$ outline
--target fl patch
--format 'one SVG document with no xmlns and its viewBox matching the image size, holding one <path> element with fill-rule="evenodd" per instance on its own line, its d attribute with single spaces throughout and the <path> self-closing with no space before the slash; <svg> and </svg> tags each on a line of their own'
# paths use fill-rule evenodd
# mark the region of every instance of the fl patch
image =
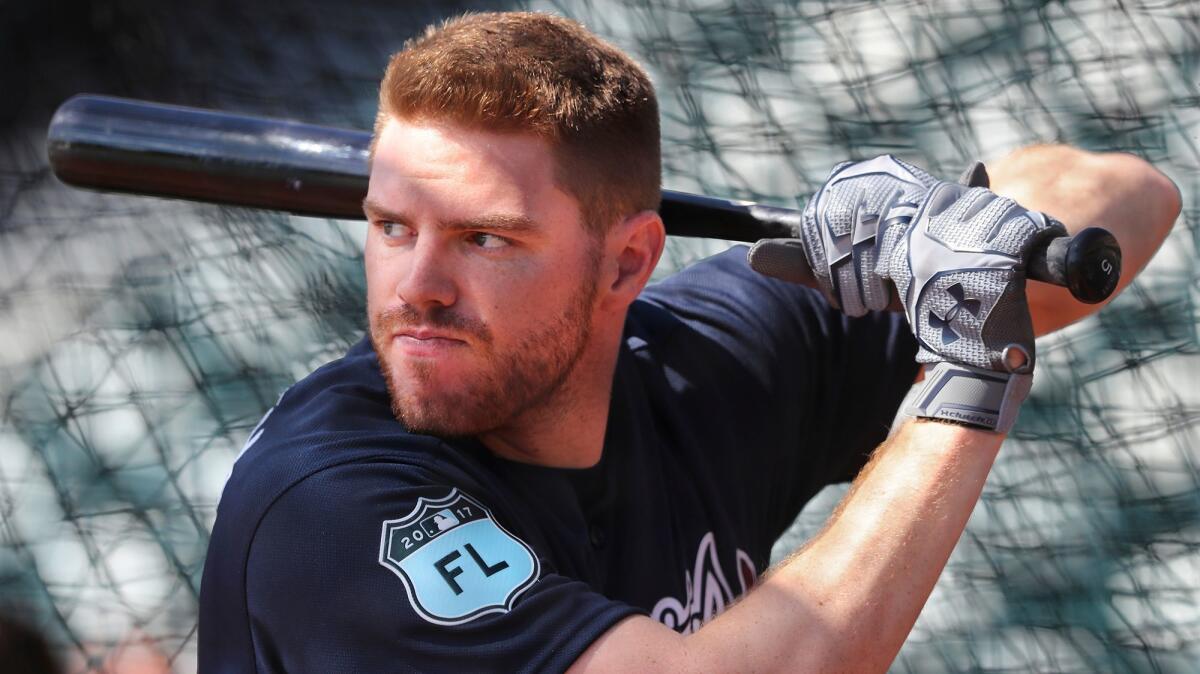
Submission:
<svg viewBox="0 0 1200 674">
<path fill-rule="evenodd" d="M 468 495 L 453 487 L 443 498 L 429 499 L 421 497 L 411 512 L 403 517 L 384 521 L 382 526 L 379 563 L 397 575 L 403 583 L 411 605 L 423 619 L 438 625 L 459 625 L 488 614 L 508 612 L 518 597 L 536 581 L 540 574 L 540 562 L 527 544 L 504 529 L 494 518 L 490 510 Z"/>
</svg>

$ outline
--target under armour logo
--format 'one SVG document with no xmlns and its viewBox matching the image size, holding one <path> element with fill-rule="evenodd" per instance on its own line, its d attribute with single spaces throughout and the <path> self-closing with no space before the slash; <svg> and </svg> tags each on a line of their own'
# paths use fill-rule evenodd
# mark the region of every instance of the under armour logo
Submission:
<svg viewBox="0 0 1200 674">
<path fill-rule="evenodd" d="M 929 315 L 929 322 L 931 326 L 942 330 L 942 346 L 953 343 L 959 339 L 960 335 L 952 329 L 951 324 L 958 316 L 961 310 L 965 310 L 977 318 L 981 307 L 981 302 L 977 299 L 966 299 L 962 285 L 957 283 L 945 289 L 956 301 L 944 318 L 938 316 L 931 311 Z"/>
</svg>

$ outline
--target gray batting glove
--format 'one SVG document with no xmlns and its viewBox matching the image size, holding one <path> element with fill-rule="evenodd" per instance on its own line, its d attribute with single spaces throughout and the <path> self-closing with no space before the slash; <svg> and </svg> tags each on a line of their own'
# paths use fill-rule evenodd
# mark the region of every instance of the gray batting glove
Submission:
<svg viewBox="0 0 1200 674">
<path fill-rule="evenodd" d="M 814 276 L 830 302 L 852 316 L 888 306 L 895 292 L 919 343 L 918 362 L 930 364 L 922 387 L 905 412 L 913 416 L 951 420 L 999 432 L 1008 432 L 1031 385 L 1035 353 L 1032 327 L 1025 295 L 1025 261 L 1044 238 L 1066 235 L 1065 227 L 1053 219 L 986 190 L 986 173 L 978 163 L 964 175 L 965 185 L 939 181 L 916 167 L 887 155 L 867 161 L 839 165 L 805 208 L 799 236 Z"/>
<path fill-rule="evenodd" d="M 861 316 L 869 310 L 885 310 L 892 300 L 892 285 L 886 275 L 890 265 L 878 263 L 888 255 L 937 180 L 921 169 L 885 154 L 867 161 L 843 163 L 834 168 L 829 178 L 808 203 L 803 212 L 800 236 L 811 269 L 828 301 L 848 315 Z"/>
</svg>

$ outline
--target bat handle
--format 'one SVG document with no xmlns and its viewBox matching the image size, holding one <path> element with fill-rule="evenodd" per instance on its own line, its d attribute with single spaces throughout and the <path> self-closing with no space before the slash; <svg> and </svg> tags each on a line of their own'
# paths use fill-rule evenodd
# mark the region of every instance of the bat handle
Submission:
<svg viewBox="0 0 1200 674">
<path fill-rule="evenodd" d="M 1089 304 L 1101 303 L 1112 294 L 1120 278 L 1121 266 L 1121 250 L 1114 236 L 1105 229 L 1093 227 L 1082 230 L 1073 236 L 1054 237 L 1039 245 L 1031 252 L 1027 268 L 1027 278 L 1067 288 L 1078 301 Z M 752 247 L 748 254 L 750 266 L 763 274 L 796 283 L 816 287 L 817 282 L 804 254 L 802 243 L 797 239 L 764 239 Z M 762 246 L 763 241 L 773 241 L 784 245 Z"/>
</svg>

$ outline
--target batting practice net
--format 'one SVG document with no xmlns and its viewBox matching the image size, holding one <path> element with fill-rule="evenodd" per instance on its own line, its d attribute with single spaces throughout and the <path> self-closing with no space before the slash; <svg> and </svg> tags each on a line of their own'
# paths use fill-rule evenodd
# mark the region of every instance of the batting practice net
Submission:
<svg viewBox="0 0 1200 674">
<path fill-rule="evenodd" d="M 576 18 L 639 58 L 660 91 L 667 188 L 796 207 L 818 186 L 836 161 L 891 152 L 951 179 L 973 158 L 994 159 L 1023 144 L 1052 141 L 1140 154 L 1181 187 L 1185 210 L 1169 239 L 1137 282 L 1098 315 L 1039 342 L 1038 380 L 948 568 L 895 664 L 894 672 L 1027 671 L 1196 671 L 1200 666 L 1200 357 L 1197 330 L 1200 164 L 1200 6 L 1188 1 L 1128 2 L 820 2 L 809 0 L 570 0 L 526 3 L 302 2 L 280 10 L 263 3 L 121 1 L 62 8 L 6 6 L 0 29 L 6 107 L 0 119 L 0 608 L 43 631 L 71 671 L 100 671 L 133 657 L 159 658 L 175 671 L 194 672 L 198 584 L 217 499 L 234 457 L 259 417 L 288 385 L 356 342 L 364 327 L 363 224 L 71 189 L 50 175 L 43 145 L 52 108 L 74 92 L 89 91 L 367 129 L 373 119 L 376 87 L 388 55 L 429 22 L 465 9 L 539 8 Z M 841 492 L 829 490 L 808 508 L 776 550 L 780 556 L 816 531 Z M 659 276 L 727 245 L 716 240 L 672 240 Z"/>
</svg>

